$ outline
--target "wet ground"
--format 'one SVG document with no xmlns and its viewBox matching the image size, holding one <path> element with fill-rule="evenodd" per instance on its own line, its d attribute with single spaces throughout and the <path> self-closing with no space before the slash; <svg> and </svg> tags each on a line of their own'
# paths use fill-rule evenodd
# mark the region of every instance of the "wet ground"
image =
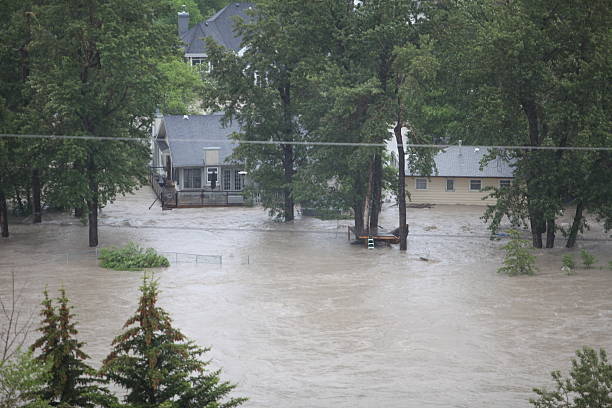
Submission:
<svg viewBox="0 0 612 408">
<path fill-rule="evenodd" d="M 159 272 L 162 305 L 171 313 L 177 326 L 200 345 L 211 346 L 212 365 L 223 368 L 223 378 L 239 384 L 235 394 L 251 398 L 246 407 L 527 407 L 532 386 L 550 385 L 550 370 L 567 368 L 575 349 L 585 345 L 612 349 L 612 272 L 606 267 L 612 258 L 612 244 L 601 230 L 594 227 L 572 252 L 579 261 L 579 248 L 586 248 L 598 257 L 597 267 L 568 276 L 559 270 L 564 249 L 536 251 L 540 271 L 535 277 L 505 277 L 496 273 L 502 258 L 501 241 L 491 241 L 480 218 L 482 207 L 440 206 L 429 209 L 408 209 L 410 233 L 407 253 L 400 253 L 395 247 L 370 250 L 347 243 L 347 221 L 325 221 L 304 217 L 290 224 L 275 223 L 260 208 L 218 208 L 163 211 L 157 206 L 147 210 L 154 198 L 146 188 L 105 208 L 100 219 L 100 246 L 122 245 L 131 240 L 163 251 L 222 256 L 222 265 L 179 263 Z M 109 344 L 135 306 L 142 274 L 100 269 L 87 247 L 87 228 L 74 219 L 62 214 L 49 214 L 42 225 L 13 225 L 11 239 L 0 241 L 0 294 L 6 295 L 14 271 L 18 287 L 24 286 L 23 307 L 37 308 L 43 288 L 65 287 L 78 315 L 80 335 L 95 365 L 109 352 Z M 390 229 L 396 227 L 396 207 L 387 206 L 380 223 Z"/>
</svg>

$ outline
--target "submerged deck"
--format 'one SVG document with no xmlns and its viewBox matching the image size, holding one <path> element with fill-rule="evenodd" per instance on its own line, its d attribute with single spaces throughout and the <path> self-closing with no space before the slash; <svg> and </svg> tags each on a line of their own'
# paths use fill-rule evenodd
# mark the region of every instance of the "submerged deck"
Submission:
<svg viewBox="0 0 612 408">
<path fill-rule="evenodd" d="M 391 231 L 377 231 L 370 235 L 368 231 L 364 231 L 360 233 L 356 233 L 355 228 L 351 226 L 348 226 L 348 240 L 350 241 L 353 235 L 357 241 L 363 241 L 367 246 L 368 239 L 374 239 L 375 243 L 377 241 L 386 243 L 387 244 L 399 244 L 400 240 L 399 229 Z M 406 225 L 406 235 L 408 235 L 408 225 Z"/>
</svg>

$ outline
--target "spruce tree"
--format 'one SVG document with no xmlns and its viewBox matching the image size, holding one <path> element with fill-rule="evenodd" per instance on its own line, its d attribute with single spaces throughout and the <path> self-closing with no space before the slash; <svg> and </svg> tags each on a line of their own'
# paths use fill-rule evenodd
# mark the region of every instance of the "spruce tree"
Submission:
<svg viewBox="0 0 612 408">
<path fill-rule="evenodd" d="M 49 365 L 50 374 L 47 382 L 40 393 L 40 397 L 54 406 L 63 406 L 90 408 L 99 406 L 108 407 L 117 405 L 116 400 L 107 389 L 100 385 L 103 381 L 97 377 L 96 371 L 85 362 L 89 357 L 82 349 L 85 344 L 75 339 L 78 332 L 73 321 L 74 316 L 71 312 L 71 308 L 64 289 L 60 289 L 60 297 L 56 298 L 57 306 L 55 308 L 45 289 L 44 294 L 43 307 L 40 314 L 43 319 L 39 331 L 43 334 L 31 347 L 32 351 L 40 349 L 41 353 L 36 359 Z"/>
<path fill-rule="evenodd" d="M 177 329 L 172 326 L 172 321 L 167 312 L 156 305 L 159 293 L 156 282 L 145 276 L 141 289 L 141 296 L 137 312 L 124 323 L 125 331 L 114 339 L 112 351 L 105 360 L 102 370 L 108 378 L 127 390 L 125 401 L 133 408 L 152 408 L 161 406 L 176 408 L 199 408 L 204 407 L 227 408 L 239 406 L 244 402 L 245 398 L 227 398 L 228 393 L 236 386 L 219 379 L 220 370 L 210 372 L 207 368 L 208 363 L 199 359 L 210 348 L 201 348 L 190 341 Z"/>
</svg>

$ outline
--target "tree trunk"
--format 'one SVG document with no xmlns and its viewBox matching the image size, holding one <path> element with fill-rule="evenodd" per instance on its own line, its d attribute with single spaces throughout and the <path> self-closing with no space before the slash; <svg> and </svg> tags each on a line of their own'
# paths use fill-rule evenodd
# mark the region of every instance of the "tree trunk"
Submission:
<svg viewBox="0 0 612 408">
<path fill-rule="evenodd" d="M 382 160 L 380 152 L 377 152 L 373 158 L 372 175 L 371 182 L 372 180 L 372 186 L 370 206 L 369 224 L 370 234 L 376 234 L 378 231 L 379 215 L 381 210 L 382 194 Z"/>
<path fill-rule="evenodd" d="M 93 154 L 91 151 L 89 154 L 87 168 L 90 196 L 87 202 L 88 210 L 89 241 L 89 246 L 94 247 L 98 246 L 98 184 L 96 178 L 96 171 Z"/>
<path fill-rule="evenodd" d="M 399 223 L 400 245 L 400 251 L 407 251 L 406 220 L 406 205 L 405 182 L 405 158 L 403 140 L 401 132 L 402 127 L 399 120 L 394 129 L 394 133 L 396 138 L 398 155 L 398 195 Z"/>
<path fill-rule="evenodd" d="M 42 219 L 41 208 L 41 191 L 40 172 L 36 167 L 32 171 L 31 181 L 32 185 L 32 190 L 33 212 L 33 223 L 41 223 Z"/>
<path fill-rule="evenodd" d="M 546 248 L 554 248 L 555 234 L 556 230 L 555 219 L 551 218 L 546 220 L 546 229 L 547 233 L 546 244 Z"/>
<path fill-rule="evenodd" d="M 81 207 L 79 208 L 74 208 L 74 215 L 76 218 L 80 218 L 82 217 L 84 213 L 84 209 Z"/>
<path fill-rule="evenodd" d="M 8 210 L 6 201 L 6 197 L 3 191 L 0 188 L 0 236 L 5 238 L 9 238 L 8 217 Z"/>
<path fill-rule="evenodd" d="M 283 184 L 284 182 L 283 191 L 283 216 L 285 222 L 294 220 L 294 203 L 292 191 L 292 182 L 294 170 L 293 167 L 293 149 L 292 145 L 282 145 L 283 155 Z"/>
<path fill-rule="evenodd" d="M 23 202 L 19 193 L 19 190 L 15 184 L 14 188 L 15 192 L 15 196 L 17 204 L 18 207 L 21 213 L 21 215 L 25 214 L 25 209 L 23 203 Z"/>
<path fill-rule="evenodd" d="M 576 208 L 574 217 L 573 221 L 566 244 L 566 248 L 573 248 L 575 244 L 580 227 L 582 220 L 583 216 L 582 214 L 584 209 L 584 205 L 582 201 L 579 201 Z"/>
</svg>

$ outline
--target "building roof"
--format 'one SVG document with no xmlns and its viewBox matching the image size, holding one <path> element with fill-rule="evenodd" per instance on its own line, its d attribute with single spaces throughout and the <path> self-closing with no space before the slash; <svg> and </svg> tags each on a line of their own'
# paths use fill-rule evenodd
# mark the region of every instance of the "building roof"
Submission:
<svg viewBox="0 0 612 408">
<path fill-rule="evenodd" d="M 433 176 L 448 177 L 475 177 L 482 178 L 487 177 L 508 178 L 512 178 L 514 170 L 510 163 L 500 158 L 492 159 L 481 171 L 480 166 L 481 161 L 485 155 L 489 153 L 489 149 L 485 147 L 473 146 L 451 146 L 442 150 L 435 156 L 434 160 L 436 165 L 437 171 Z M 406 174 L 414 176 L 418 174 L 411 174 L 407 167 Z"/>
<path fill-rule="evenodd" d="M 170 149 L 174 167 L 203 167 L 204 148 L 219 147 L 219 162 L 223 163 L 232 154 L 234 145 L 231 141 L 231 135 L 235 132 L 240 132 L 240 127 L 235 120 L 225 128 L 222 124 L 223 112 L 207 115 L 164 115 L 162 122 L 160 134 L 165 133 Z"/>
<path fill-rule="evenodd" d="M 236 18 L 240 17 L 246 22 L 251 21 L 253 17 L 247 14 L 248 10 L 253 8 L 255 4 L 245 2 L 239 3 L 232 3 L 222 9 L 214 15 L 205 21 L 194 26 L 181 36 L 181 40 L 186 44 L 185 49 L 185 54 L 206 54 L 206 46 L 204 38 L 209 37 L 213 39 L 219 44 L 236 52 L 240 50 L 241 46 L 242 36 L 238 36 L 235 30 L 236 22 Z"/>
</svg>

